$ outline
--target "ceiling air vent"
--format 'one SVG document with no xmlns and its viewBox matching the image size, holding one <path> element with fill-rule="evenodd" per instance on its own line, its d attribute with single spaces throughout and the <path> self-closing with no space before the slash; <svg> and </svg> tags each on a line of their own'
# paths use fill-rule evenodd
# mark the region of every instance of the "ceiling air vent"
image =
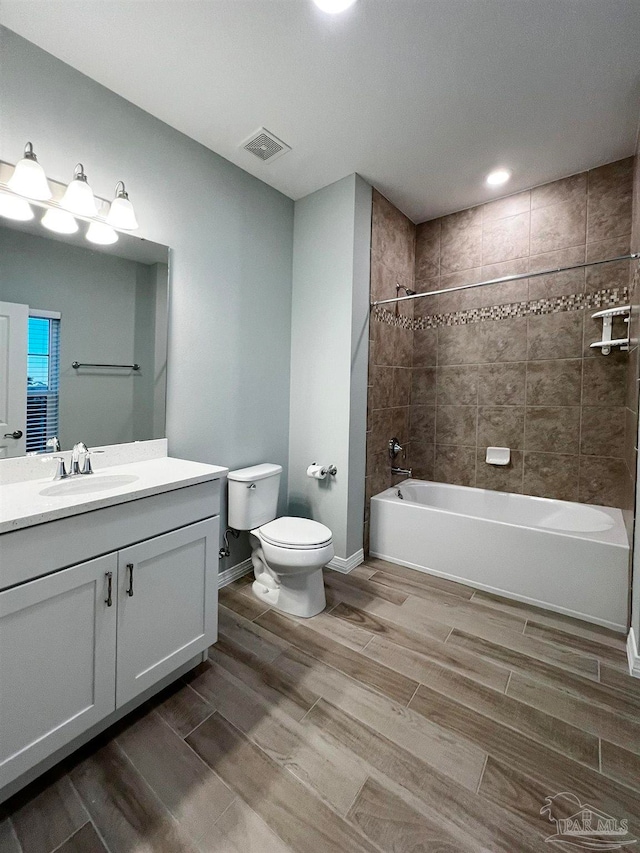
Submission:
<svg viewBox="0 0 640 853">
<path fill-rule="evenodd" d="M 241 144 L 241 147 L 253 154 L 264 162 L 271 162 L 291 150 L 288 145 L 264 128 L 260 128 Z"/>
</svg>

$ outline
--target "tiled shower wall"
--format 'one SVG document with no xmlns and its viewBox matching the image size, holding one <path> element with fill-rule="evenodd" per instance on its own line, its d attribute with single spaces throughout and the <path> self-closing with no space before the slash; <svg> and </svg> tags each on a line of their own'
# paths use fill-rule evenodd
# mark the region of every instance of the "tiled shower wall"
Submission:
<svg viewBox="0 0 640 853">
<path fill-rule="evenodd" d="M 405 344 L 412 332 L 372 319 L 367 482 L 368 497 L 390 484 L 389 463 L 384 454 L 391 427 L 408 450 L 400 465 L 410 465 L 419 478 L 622 507 L 630 494 L 629 460 L 632 405 L 627 392 L 628 354 L 617 351 L 606 357 L 588 346 L 601 336 L 601 323 L 591 319 L 592 312 L 624 298 L 629 279 L 628 261 L 414 301 L 399 310 L 415 310 L 415 319 L 432 327 L 413 331 L 413 357 L 408 358 Z M 628 253 L 630 244 L 633 158 L 419 225 L 416 230 L 414 288 L 422 293 L 515 273 L 529 272 Z M 411 223 L 378 194 L 374 200 L 372 267 L 372 298 L 395 296 L 396 275 L 402 274 L 412 288 L 405 258 L 412 244 Z M 513 458 L 508 468 L 495 468 L 484 463 L 486 446 L 494 444 L 510 446 Z M 510 305 L 511 316 L 495 320 L 498 306 Z M 410 386 L 404 372 L 412 366 Z"/>
<path fill-rule="evenodd" d="M 555 298 L 617 290 L 621 301 L 629 277 L 628 261 L 423 299 L 414 308 L 424 314 L 454 314 L 442 322 L 472 321 L 415 332 L 413 369 L 428 371 L 429 405 L 411 410 L 409 431 L 411 460 L 418 476 L 453 483 L 591 503 L 622 506 L 626 481 L 625 445 L 627 353 L 615 350 L 607 357 L 588 345 L 601 337 L 602 322 L 590 319 L 598 305 L 585 309 L 532 314 L 533 303 L 544 312 Z M 628 253 L 630 247 L 633 158 L 627 159 L 423 224 L 417 228 L 416 289 L 422 292 L 513 274 L 541 270 Z M 520 317 L 473 321 L 479 308 L 521 302 Z M 512 449 L 512 464 L 502 469 L 484 462 L 487 445 L 505 445 Z M 580 297 L 565 302 L 580 306 Z"/>
<path fill-rule="evenodd" d="M 394 435 L 404 442 L 408 440 L 409 408 L 413 396 L 412 387 L 413 331 L 377 322 L 372 318 L 370 325 L 366 491 L 365 524 L 365 544 L 368 543 L 369 498 L 392 484 L 388 451 L 388 440 Z M 372 300 L 396 297 L 396 284 L 414 289 L 415 225 L 380 194 L 374 190 L 372 216 L 371 294 Z M 411 301 L 398 309 L 402 316 L 413 317 L 413 305 Z M 406 459 L 399 457 L 396 464 L 404 466 Z"/>
</svg>

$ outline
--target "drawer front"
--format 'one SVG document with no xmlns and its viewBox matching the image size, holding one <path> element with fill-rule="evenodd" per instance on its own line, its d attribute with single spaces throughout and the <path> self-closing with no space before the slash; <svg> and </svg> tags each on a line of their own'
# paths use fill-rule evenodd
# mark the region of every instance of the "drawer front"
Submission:
<svg viewBox="0 0 640 853">
<path fill-rule="evenodd" d="M 17 531 L 0 535 L 0 590 L 38 577 L 161 534 L 219 514 L 223 479 L 217 479 L 129 502 Z"/>
</svg>

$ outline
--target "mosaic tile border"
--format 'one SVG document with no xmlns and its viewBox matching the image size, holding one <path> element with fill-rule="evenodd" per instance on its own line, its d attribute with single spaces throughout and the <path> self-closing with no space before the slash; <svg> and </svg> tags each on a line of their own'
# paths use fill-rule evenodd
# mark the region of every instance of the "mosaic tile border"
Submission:
<svg viewBox="0 0 640 853">
<path fill-rule="evenodd" d="M 497 305 L 448 313 L 436 314 L 412 318 L 396 314 L 382 306 L 375 306 L 372 310 L 373 318 L 387 325 L 415 331 L 444 326 L 453 326 L 521 317 L 543 315 L 570 311 L 600 309 L 629 302 L 629 288 L 625 287 L 603 289 L 590 293 L 578 293 L 549 298 Z"/>
</svg>

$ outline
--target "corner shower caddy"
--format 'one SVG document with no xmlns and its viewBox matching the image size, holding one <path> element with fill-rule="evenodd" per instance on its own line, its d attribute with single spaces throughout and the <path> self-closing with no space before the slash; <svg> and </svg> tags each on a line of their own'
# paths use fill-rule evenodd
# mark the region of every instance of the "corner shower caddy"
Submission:
<svg viewBox="0 0 640 853">
<path fill-rule="evenodd" d="M 602 319 L 603 327 L 602 340 L 590 344 L 590 348 L 600 348 L 603 355 L 609 355 L 613 347 L 619 347 L 621 351 L 628 351 L 630 342 L 629 329 L 631 305 L 625 305 L 606 309 L 597 312 L 592 315 L 592 319 Z M 613 318 L 616 316 L 624 316 L 624 321 L 627 325 L 627 336 L 624 338 L 612 339 Z"/>
</svg>

